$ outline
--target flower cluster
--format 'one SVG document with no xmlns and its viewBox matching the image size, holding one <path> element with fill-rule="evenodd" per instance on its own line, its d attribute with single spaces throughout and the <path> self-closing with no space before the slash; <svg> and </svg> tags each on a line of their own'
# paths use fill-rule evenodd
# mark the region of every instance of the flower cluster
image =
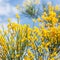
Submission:
<svg viewBox="0 0 60 60">
<path fill-rule="evenodd" d="M 9 17 L 9 22 L 7 26 L 7 30 L 4 30 L 0 32 L 0 45 L 2 49 L 2 57 L 0 57 L 4 60 L 24 60 L 22 59 L 27 60 L 46 60 L 44 59 L 49 60 L 53 60 L 57 59 L 56 56 L 58 56 L 60 44 L 60 26 L 59 22 L 60 24 L 59 19 L 59 14 L 56 13 L 59 11 L 59 7 L 57 5 L 54 7 L 50 5 L 48 5 L 48 7 L 49 9 L 43 12 L 41 16 L 36 19 L 33 19 L 33 21 L 34 25 L 37 21 L 39 26 L 37 27 L 38 26 L 33 26 L 31 29 L 30 25 L 24 24 L 25 25 L 19 24 L 19 21 L 20 17 L 17 13 L 16 16 L 17 20 L 18 18 L 18 23 L 12 22 L 11 22 Z"/>
</svg>

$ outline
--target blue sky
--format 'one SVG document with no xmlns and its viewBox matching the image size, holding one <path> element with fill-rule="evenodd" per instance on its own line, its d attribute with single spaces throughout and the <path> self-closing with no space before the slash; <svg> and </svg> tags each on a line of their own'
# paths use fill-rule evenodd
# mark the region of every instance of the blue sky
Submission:
<svg viewBox="0 0 60 60">
<path fill-rule="evenodd" d="M 15 15 L 16 13 L 19 13 L 18 10 L 16 9 L 16 6 L 17 4 L 22 5 L 23 2 L 26 0 L 0 0 L 0 27 L 2 24 L 5 26 L 7 25 L 7 20 L 8 18 L 11 18 L 13 22 L 16 22 L 16 18 L 15 18 Z M 33 24 L 32 21 L 29 19 L 27 17 L 21 16 L 21 24 L 25 24 L 26 23 L 26 24 Z M 60 0 L 43 0 L 47 2 L 52 1 L 55 6 L 55 4 L 60 4 Z M 43 1 L 41 0 L 41 2 Z M 1 27 L 0 28 L 1 28 Z"/>
</svg>

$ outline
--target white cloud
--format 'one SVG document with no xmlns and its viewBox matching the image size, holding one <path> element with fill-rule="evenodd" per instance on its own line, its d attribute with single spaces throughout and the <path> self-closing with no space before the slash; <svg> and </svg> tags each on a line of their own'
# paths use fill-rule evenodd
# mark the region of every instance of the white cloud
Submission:
<svg viewBox="0 0 60 60">
<path fill-rule="evenodd" d="M 18 13 L 18 12 L 15 6 L 11 5 L 11 2 L 10 4 L 9 0 L 0 0 L 0 29 L 2 29 L 1 25 L 3 24 L 3 25 L 6 30 L 7 26 L 7 19 L 11 17 L 12 17 L 12 22 L 16 22 L 17 21 L 14 17 L 15 14 Z M 2 16 L 3 16 L 3 17 L 2 18 Z"/>
<path fill-rule="evenodd" d="M 2 1 L 4 0 L 0 0 L 0 4 Z"/>
<path fill-rule="evenodd" d="M 18 13 L 18 12 L 15 6 L 12 6 L 8 1 L 10 0 L 0 0 L 0 16 L 8 16 L 13 15 L 17 13 Z"/>
</svg>

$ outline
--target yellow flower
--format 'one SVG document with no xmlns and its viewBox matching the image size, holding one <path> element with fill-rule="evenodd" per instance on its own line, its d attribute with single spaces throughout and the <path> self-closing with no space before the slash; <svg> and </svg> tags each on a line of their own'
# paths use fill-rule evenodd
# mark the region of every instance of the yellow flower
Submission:
<svg viewBox="0 0 60 60">
<path fill-rule="evenodd" d="M 41 16 L 43 20 L 46 20 L 46 16 L 43 15 Z"/>
<path fill-rule="evenodd" d="M 20 17 L 17 12 L 16 17 L 17 18 L 19 19 Z"/>
<path fill-rule="evenodd" d="M 57 54 L 58 53 L 54 52 L 53 55 L 56 56 Z"/>
<path fill-rule="evenodd" d="M 39 21 L 37 22 L 41 22 L 41 19 L 40 18 L 36 19 Z"/>
<path fill-rule="evenodd" d="M 16 54 L 17 59 L 19 57 L 21 56 L 18 54 Z"/>
<path fill-rule="evenodd" d="M 55 10 L 59 10 L 59 6 L 57 4 L 55 7 Z"/>
<path fill-rule="evenodd" d="M 11 22 L 11 18 L 8 18 L 8 22 Z"/>
<path fill-rule="evenodd" d="M 48 42 L 46 43 L 46 47 L 47 47 L 52 43 Z"/>
<path fill-rule="evenodd" d="M 55 24 L 58 22 L 58 19 L 54 17 L 52 20 L 52 23 Z"/>
<path fill-rule="evenodd" d="M 4 32 L 5 35 L 9 33 L 8 32 L 7 30 L 5 31 Z"/>
<path fill-rule="evenodd" d="M 47 16 L 47 13 L 45 12 L 42 14 L 45 16 Z"/>
<path fill-rule="evenodd" d="M 53 57 L 51 60 L 55 60 Z"/>
<path fill-rule="evenodd" d="M 49 52 L 49 51 L 48 47 L 45 47 L 46 51 Z"/>
<path fill-rule="evenodd" d="M 42 55 L 41 57 L 40 55 L 39 60 L 43 60 Z"/>
<path fill-rule="evenodd" d="M 25 55 L 24 60 L 31 60 L 31 58 L 27 56 L 26 57 Z"/>
<path fill-rule="evenodd" d="M 0 34 L 2 32 L 1 28 L 0 30 Z"/>
<path fill-rule="evenodd" d="M 29 56 L 33 57 L 32 58 L 33 60 L 34 56 L 30 49 L 27 50 L 29 51 L 27 51 Z"/>
<path fill-rule="evenodd" d="M 18 5 L 16 7 L 18 10 L 20 6 Z"/>
<path fill-rule="evenodd" d="M 49 15 L 52 17 L 56 17 L 56 12 L 52 11 L 49 11 Z"/>
<path fill-rule="evenodd" d="M 21 39 L 21 42 L 23 42 L 27 39 L 25 37 Z"/>
</svg>

